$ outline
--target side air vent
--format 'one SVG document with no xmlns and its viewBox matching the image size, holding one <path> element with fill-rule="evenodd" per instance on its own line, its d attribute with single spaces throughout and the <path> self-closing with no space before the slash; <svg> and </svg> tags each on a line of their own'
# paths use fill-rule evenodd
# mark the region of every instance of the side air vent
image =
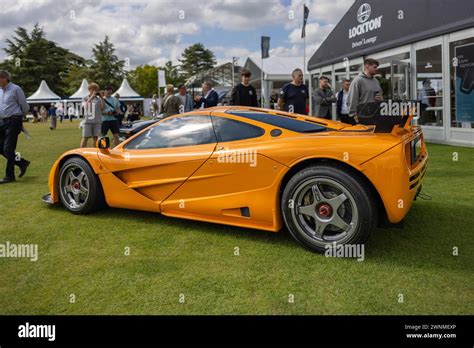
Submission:
<svg viewBox="0 0 474 348">
<path fill-rule="evenodd" d="M 242 216 L 246 217 L 250 217 L 250 211 L 248 207 L 242 207 L 240 208 L 241 214 Z"/>
</svg>

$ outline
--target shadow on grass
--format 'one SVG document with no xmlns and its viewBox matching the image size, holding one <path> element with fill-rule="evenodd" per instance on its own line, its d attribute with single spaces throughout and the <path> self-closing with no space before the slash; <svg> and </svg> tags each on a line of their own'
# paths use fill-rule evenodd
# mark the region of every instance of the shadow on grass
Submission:
<svg viewBox="0 0 474 348">
<path fill-rule="evenodd" d="M 471 206 L 462 204 L 450 205 L 430 201 L 422 204 L 415 204 L 405 219 L 405 225 L 402 229 L 392 228 L 376 229 L 366 246 L 366 258 L 384 264 L 416 268 L 430 269 L 439 268 L 449 270 L 469 271 L 472 267 L 472 257 L 465 253 L 464 257 L 454 257 L 452 250 L 453 246 L 458 246 L 465 249 L 463 240 L 468 241 L 474 220 L 470 212 Z M 455 210 L 457 216 L 452 215 Z"/>
<path fill-rule="evenodd" d="M 434 268 L 451 268 L 463 269 L 469 266 L 467 262 L 458 262 L 450 253 L 450 246 L 446 244 L 446 231 L 442 228 L 450 218 L 453 207 L 449 207 L 432 202 L 414 205 L 407 217 L 403 228 L 377 228 L 372 234 L 365 248 L 365 259 L 377 263 L 409 267 Z M 231 236 L 237 240 L 242 239 L 266 245 L 270 244 L 283 246 L 287 248 L 296 248 L 310 252 L 306 250 L 294 240 L 285 228 L 276 233 L 253 229 L 169 217 L 156 213 L 114 208 L 107 208 L 93 214 L 84 216 L 83 219 L 89 216 L 119 221 L 124 219 L 135 224 L 139 227 L 160 225 L 165 228 L 178 229 L 183 232 L 196 232 L 205 235 Z M 63 207 L 56 205 L 49 208 L 70 215 Z M 465 226 L 459 227 L 468 233 L 470 222 L 466 219 Z M 458 210 L 470 208 L 459 204 Z"/>
<path fill-rule="evenodd" d="M 96 218 L 101 217 L 114 220 L 124 219 L 133 220 L 137 227 L 145 225 L 150 226 L 154 226 L 158 224 L 165 228 L 171 228 L 178 229 L 184 232 L 196 232 L 204 234 L 209 234 L 225 236 L 231 235 L 238 239 L 245 239 L 258 242 L 276 244 L 282 244 L 298 246 L 286 230 L 285 228 L 276 233 L 262 230 L 206 222 L 170 217 L 157 213 L 125 209 L 111 208 L 106 208 L 92 214 L 82 216 L 85 218 L 92 216 Z M 48 208 L 59 213 L 70 214 L 65 208 L 57 204 L 48 206 Z"/>
</svg>

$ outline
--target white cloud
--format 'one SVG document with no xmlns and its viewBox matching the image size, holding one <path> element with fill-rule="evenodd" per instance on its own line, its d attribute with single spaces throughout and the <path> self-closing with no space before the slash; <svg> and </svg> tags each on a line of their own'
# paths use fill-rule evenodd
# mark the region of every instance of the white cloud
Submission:
<svg viewBox="0 0 474 348">
<path fill-rule="evenodd" d="M 239 0 L 178 1 L 112 0 L 15 0 L 0 0 L 0 48 L 5 46 L 5 39 L 11 37 L 15 28 L 21 26 L 31 29 L 36 22 L 45 29 L 48 38 L 66 48 L 87 58 L 91 57 L 91 47 L 108 35 L 116 47 L 118 55 L 122 58 L 129 58 L 132 67 L 145 63 L 162 64 L 171 59 L 176 63 L 182 52 L 188 45 L 201 41 L 202 34 L 210 30 L 223 39 L 222 45 L 210 47 L 216 54 L 219 63 L 230 61 L 234 55 L 240 57 L 239 63 L 243 64 L 246 56 L 260 53 L 251 51 L 243 44 L 236 46 L 232 41 L 232 34 L 236 32 L 249 31 L 249 42 L 258 42 L 261 29 L 269 25 L 278 26 L 289 35 L 285 45 L 275 47 L 270 51 L 272 55 L 294 56 L 303 54 L 300 37 L 302 18 L 302 0 L 294 0 L 287 6 L 277 0 Z M 353 0 L 311 0 L 306 2 L 311 10 L 307 30 L 307 54 L 314 52 L 343 14 L 352 5 Z M 291 20 L 288 13 L 294 9 L 295 18 Z M 185 35 L 192 38 L 192 42 L 184 42 Z M 0 59 L 4 58 L 3 50 L 0 54 Z"/>
</svg>

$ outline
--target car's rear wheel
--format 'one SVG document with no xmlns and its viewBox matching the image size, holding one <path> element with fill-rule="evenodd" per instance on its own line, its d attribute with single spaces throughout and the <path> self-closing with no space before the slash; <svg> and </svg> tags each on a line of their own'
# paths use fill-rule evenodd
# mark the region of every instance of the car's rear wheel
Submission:
<svg viewBox="0 0 474 348">
<path fill-rule="evenodd" d="M 291 235 L 299 242 L 313 251 L 320 252 L 325 252 L 329 246 L 348 244 L 361 244 L 365 242 L 376 225 L 377 211 L 375 201 L 368 187 L 357 177 L 337 166 L 327 165 L 307 167 L 296 173 L 289 181 L 283 190 L 281 205 L 282 214 L 286 225 Z"/>
<path fill-rule="evenodd" d="M 78 157 L 74 157 L 67 160 L 61 167 L 59 177 L 59 194 L 61 203 L 71 212 L 77 214 L 87 214 L 103 207 L 104 198 L 102 188 L 99 179 L 90 166 L 84 159 Z"/>
</svg>

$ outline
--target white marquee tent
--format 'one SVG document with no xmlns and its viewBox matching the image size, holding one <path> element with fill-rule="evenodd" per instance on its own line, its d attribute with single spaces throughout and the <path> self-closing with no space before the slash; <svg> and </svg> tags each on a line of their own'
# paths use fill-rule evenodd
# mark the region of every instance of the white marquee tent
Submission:
<svg viewBox="0 0 474 348">
<path fill-rule="evenodd" d="M 131 88 L 127 79 L 124 79 L 119 89 L 113 93 L 114 96 L 117 92 L 120 96 L 120 100 L 123 101 L 142 101 L 145 99 L 144 98 Z"/>
<path fill-rule="evenodd" d="M 51 90 L 45 80 L 42 80 L 39 87 L 36 92 L 31 95 L 31 96 L 27 98 L 27 102 L 31 104 L 37 104 L 46 103 L 57 102 L 61 100 L 61 98 L 52 91 Z"/>
<path fill-rule="evenodd" d="M 81 84 L 78 90 L 73 94 L 69 97 L 69 100 L 74 101 L 79 101 L 89 94 L 88 87 L 88 81 L 85 79 L 83 79 Z"/>
</svg>

